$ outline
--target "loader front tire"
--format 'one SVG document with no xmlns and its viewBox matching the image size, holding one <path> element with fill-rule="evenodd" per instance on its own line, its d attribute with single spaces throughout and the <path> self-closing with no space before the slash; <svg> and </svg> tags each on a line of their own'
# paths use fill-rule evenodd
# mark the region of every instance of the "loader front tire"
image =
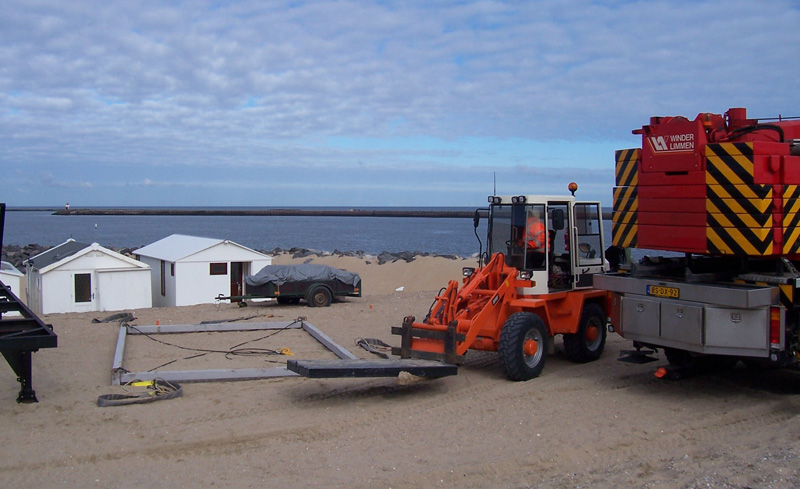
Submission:
<svg viewBox="0 0 800 489">
<path fill-rule="evenodd" d="M 592 303 L 588 303 L 583 308 L 577 332 L 573 334 L 564 334 L 563 337 L 565 352 L 568 358 L 572 361 L 578 363 L 585 363 L 596 360 L 601 356 L 605 343 L 607 334 L 606 325 L 606 315 L 602 308 L 598 304 Z"/>
<path fill-rule="evenodd" d="M 516 381 L 526 381 L 539 376 L 544 367 L 547 353 L 547 331 L 543 320 L 536 314 L 528 312 L 521 312 L 510 315 L 501 330 L 498 348 L 498 354 L 504 373 L 509 380 Z"/>
</svg>

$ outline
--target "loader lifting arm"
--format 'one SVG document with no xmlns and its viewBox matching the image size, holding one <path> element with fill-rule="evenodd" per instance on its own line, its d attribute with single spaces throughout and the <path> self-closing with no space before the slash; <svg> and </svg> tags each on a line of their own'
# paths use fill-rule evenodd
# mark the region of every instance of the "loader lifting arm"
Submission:
<svg viewBox="0 0 800 489">
<path fill-rule="evenodd" d="M 458 281 L 450 281 L 443 293 L 436 297 L 433 306 L 423 322 L 416 322 L 413 316 L 406 317 L 401 327 L 392 329 L 393 334 L 402 336 L 402 347 L 394 349 L 393 353 L 404 358 L 412 357 L 441 360 L 451 363 L 461 362 L 468 349 L 496 351 L 500 337 L 500 331 L 508 314 L 505 310 L 517 296 L 517 286 L 531 286 L 530 281 L 517 280 L 517 269 L 506 265 L 504 255 L 497 252 L 486 265 L 464 279 L 464 286 L 458 291 Z"/>
</svg>

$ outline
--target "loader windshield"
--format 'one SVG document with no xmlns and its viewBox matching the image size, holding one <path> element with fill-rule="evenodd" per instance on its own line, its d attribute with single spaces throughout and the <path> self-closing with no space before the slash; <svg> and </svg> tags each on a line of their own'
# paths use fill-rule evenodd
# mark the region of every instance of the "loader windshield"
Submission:
<svg viewBox="0 0 800 489">
<path fill-rule="evenodd" d="M 545 206 L 541 204 L 526 205 L 518 204 L 492 206 L 489 242 L 489 253 L 504 253 L 506 264 L 520 269 L 535 270 L 545 269 L 548 245 L 547 223 Z"/>
</svg>

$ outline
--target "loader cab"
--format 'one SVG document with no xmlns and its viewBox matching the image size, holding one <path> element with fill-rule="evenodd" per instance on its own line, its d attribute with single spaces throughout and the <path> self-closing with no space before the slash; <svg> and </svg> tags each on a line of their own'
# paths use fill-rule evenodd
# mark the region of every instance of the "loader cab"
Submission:
<svg viewBox="0 0 800 489">
<path fill-rule="evenodd" d="M 534 286 L 520 291 L 523 295 L 542 294 L 592 286 L 592 274 L 604 271 L 601 204 L 594 202 L 576 202 L 574 197 L 522 196 L 489 196 L 488 252 L 490 256 L 496 253 L 503 253 L 506 264 L 531 277 Z"/>
</svg>

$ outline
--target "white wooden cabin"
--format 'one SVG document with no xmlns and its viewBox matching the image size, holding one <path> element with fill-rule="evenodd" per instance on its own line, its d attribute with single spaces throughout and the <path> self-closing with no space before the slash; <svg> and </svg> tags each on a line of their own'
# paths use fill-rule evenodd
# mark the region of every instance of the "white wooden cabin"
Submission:
<svg viewBox="0 0 800 489">
<path fill-rule="evenodd" d="M 150 270 L 148 265 L 101 246 L 97 243 L 84 244 L 71 240 L 30 258 L 24 262 L 26 266 L 27 304 L 32 311 L 38 314 L 136 309 L 151 307 Z"/>
<path fill-rule="evenodd" d="M 271 257 L 231 241 L 218 239 L 174 234 L 135 251 L 137 258 L 151 267 L 152 304 L 156 307 L 183 306 L 215 302 L 218 296 L 240 296 L 246 294 L 244 278 L 259 271 L 273 262 Z"/>
<path fill-rule="evenodd" d="M 8 287 L 9 287 L 12 293 L 20 299 L 24 301 L 25 298 L 23 292 L 24 274 L 10 263 L 3 260 L 0 264 L 0 281 Z"/>
</svg>

